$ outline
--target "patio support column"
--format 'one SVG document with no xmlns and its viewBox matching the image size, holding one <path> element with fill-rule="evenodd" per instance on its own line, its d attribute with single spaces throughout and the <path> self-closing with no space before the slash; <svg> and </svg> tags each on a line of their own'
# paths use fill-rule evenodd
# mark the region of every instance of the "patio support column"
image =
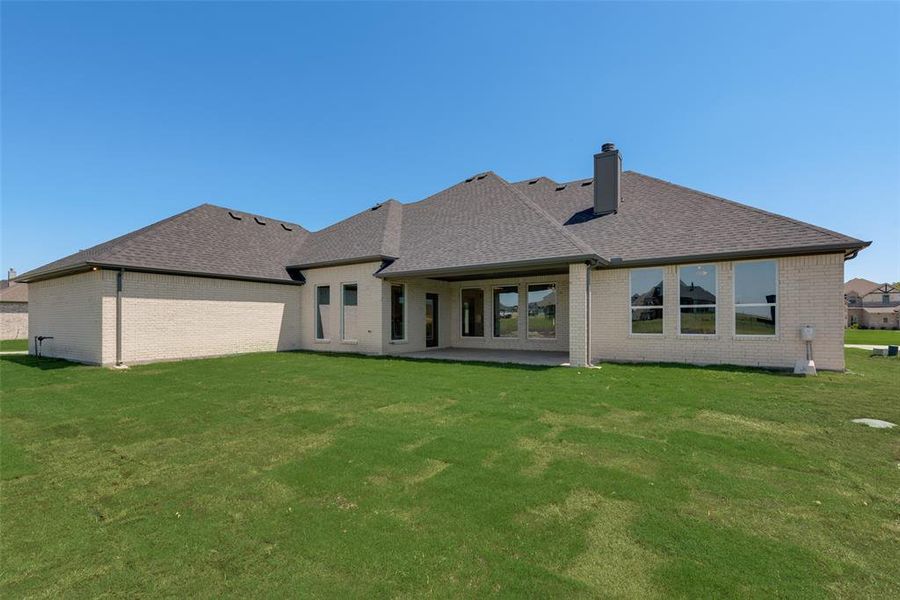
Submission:
<svg viewBox="0 0 900 600">
<path fill-rule="evenodd" d="M 590 364 L 590 329 L 589 322 L 590 300 L 590 273 L 588 265 L 584 263 L 569 264 L 569 362 L 572 367 L 582 367 Z"/>
</svg>

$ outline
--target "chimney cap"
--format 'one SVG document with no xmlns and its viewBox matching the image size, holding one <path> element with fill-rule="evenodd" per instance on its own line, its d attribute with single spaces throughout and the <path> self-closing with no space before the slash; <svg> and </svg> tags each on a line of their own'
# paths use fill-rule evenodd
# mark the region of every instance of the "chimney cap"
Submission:
<svg viewBox="0 0 900 600">
<path fill-rule="evenodd" d="M 609 142 L 602 144 L 601 151 L 604 152 L 608 152 L 615 151 L 616 149 L 615 144 L 610 142 Z"/>
</svg>

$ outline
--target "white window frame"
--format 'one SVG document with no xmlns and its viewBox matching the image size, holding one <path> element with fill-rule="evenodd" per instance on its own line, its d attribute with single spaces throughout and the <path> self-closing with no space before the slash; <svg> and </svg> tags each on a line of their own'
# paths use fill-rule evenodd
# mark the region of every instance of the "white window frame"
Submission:
<svg viewBox="0 0 900 600">
<path fill-rule="evenodd" d="M 559 306 L 559 293 L 558 295 L 559 286 L 557 282 L 553 281 L 539 281 L 535 282 L 529 282 L 525 284 L 525 294 L 526 318 L 525 323 L 526 335 L 526 339 L 535 340 L 541 340 L 552 341 L 557 339 L 558 321 L 554 325 L 554 337 L 531 336 L 528 320 L 530 316 L 528 314 L 528 295 L 530 287 L 535 286 L 547 285 L 552 286 L 554 291 L 557 295 L 555 307 L 555 314 Z"/>
<path fill-rule="evenodd" d="M 403 344 L 408 343 L 409 331 L 408 317 L 409 313 L 409 293 L 407 284 L 403 283 L 389 283 L 389 306 L 388 310 L 389 320 L 388 324 L 389 326 L 389 343 L 394 344 Z M 403 291 L 403 298 L 402 307 L 403 335 L 402 339 L 393 339 L 392 322 L 393 320 L 391 312 L 393 307 L 393 292 L 392 288 L 396 286 L 401 287 Z"/>
<path fill-rule="evenodd" d="M 678 335 L 693 338 L 712 338 L 717 337 L 720 331 L 719 316 L 719 279 L 718 274 L 720 270 L 718 263 L 697 263 L 689 264 L 677 265 L 676 275 L 678 283 L 678 306 L 677 331 Z M 681 277 L 680 273 L 682 268 L 700 267 L 702 266 L 709 266 L 714 268 L 716 273 L 715 278 L 715 296 L 716 300 L 715 304 L 709 305 L 682 305 L 681 300 L 680 291 Z M 715 309 L 715 333 L 684 333 L 681 331 L 682 315 L 681 308 L 711 308 Z"/>
<path fill-rule="evenodd" d="M 469 287 L 461 287 L 459 291 L 460 327 L 460 337 L 464 339 L 486 339 L 486 334 L 484 331 L 486 325 L 485 312 L 487 305 L 485 301 L 485 288 L 481 286 L 471 286 Z M 482 325 L 483 333 L 481 336 L 471 335 L 466 335 L 464 332 L 464 320 L 462 312 L 463 304 L 463 299 L 462 295 L 464 290 L 480 290 L 482 293 Z"/>
<path fill-rule="evenodd" d="M 758 259 L 754 260 L 736 261 L 732 263 L 732 315 L 733 337 L 737 339 L 750 340 L 758 339 L 761 340 L 769 340 L 778 338 L 780 334 L 781 320 L 780 308 L 781 304 L 780 285 L 780 267 L 777 259 Z M 775 332 L 772 334 L 737 334 L 737 313 L 739 307 L 771 307 L 772 303 L 747 303 L 737 304 L 736 299 L 737 265 L 741 264 L 756 263 L 762 263 L 765 262 L 772 262 L 775 266 L 775 290 L 776 302 L 774 303 L 775 309 Z"/>
<path fill-rule="evenodd" d="M 666 282 L 666 267 L 662 266 L 660 267 L 645 267 L 629 269 L 629 273 L 627 291 L 627 307 L 628 311 L 627 315 L 629 334 L 630 336 L 649 337 L 654 337 L 659 338 L 665 336 L 665 324 L 666 320 L 665 313 L 665 307 L 667 304 L 667 288 L 669 287 Z M 632 276 L 634 272 L 641 271 L 648 271 L 651 270 L 662 270 L 663 296 L 663 305 L 658 307 L 663 311 L 662 328 L 662 332 L 658 333 L 653 333 L 633 332 L 632 328 L 633 324 L 633 310 L 653 308 L 645 306 L 632 306 Z"/>
<path fill-rule="evenodd" d="M 326 337 L 319 337 L 318 332 L 318 325 L 320 317 L 319 308 L 319 294 L 318 290 L 321 288 L 329 288 L 329 308 L 331 304 L 330 300 L 331 296 L 330 291 L 331 284 L 318 284 L 314 286 L 314 336 L 314 341 L 319 342 L 330 342 L 330 338 Z M 323 320 L 322 325 L 323 335 L 327 335 L 327 325 Z"/>
<path fill-rule="evenodd" d="M 499 336 L 495 334 L 495 326 L 496 312 L 494 304 L 495 302 L 495 291 L 502 288 L 515 287 L 517 296 L 518 311 L 520 312 L 521 306 L 521 287 L 519 283 L 511 283 L 513 284 L 497 285 L 491 287 L 491 313 L 492 317 L 491 324 L 491 339 L 502 340 L 517 340 L 520 338 L 519 331 L 519 324 L 518 321 L 515 336 Z M 518 320 L 520 317 L 516 316 Z"/>
<path fill-rule="evenodd" d="M 346 282 L 341 282 L 339 287 L 340 291 L 340 338 L 343 343 L 358 343 L 358 340 L 354 338 L 347 338 L 345 330 L 345 302 L 344 291 L 345 286 L 351 285 L 356 286 L 357 290 L 357 313 L 358 313 L 359 299 L 359 286 L 357 281 L 348 281 Z M 357 326 L 358 324 L 358 314 L 357 315 Z"/>
</svg>

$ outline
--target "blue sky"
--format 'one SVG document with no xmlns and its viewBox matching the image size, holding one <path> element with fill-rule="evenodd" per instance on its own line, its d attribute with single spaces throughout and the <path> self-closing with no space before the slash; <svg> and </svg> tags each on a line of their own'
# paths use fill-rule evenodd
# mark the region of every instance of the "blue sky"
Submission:
<svg viewBox="0 0 900 600">
<path fill-rule="evenodd" d="M 2 2 L 2 21 L 2 267 L 23 271 L 207 201 L 296 222 L 315 230 L 389 197 L 412 202 L 488 168 L 512 181 L 543 174 L 562 181 L 590 175 L 592 155 L 604 141 L 614 141 L 623 153 L 625 167 L 870 240 L 875 244 L 847 265 L 847 276 L 900 281 L 900 3 L 578 4 L 39 3 Z"/>
</svg>

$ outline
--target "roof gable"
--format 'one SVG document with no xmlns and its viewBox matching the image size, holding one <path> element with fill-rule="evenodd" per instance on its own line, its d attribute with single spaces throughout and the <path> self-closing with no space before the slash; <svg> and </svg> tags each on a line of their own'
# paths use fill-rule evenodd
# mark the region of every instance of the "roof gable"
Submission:
<svg viewBox="0 0 900 600">
<path fill-rule="evenodd" d="M 395 258 L 399 256 L 400 234 L 403 205 L 395 200 L 391 199 L 317 232 L 311 233 L 297 249 L 296 253 L 291 259 L 290 266 L 305 268 L 374 259 Z"/>
<path fill-rule="evenodd" d="M 569 234 L 543 209 L 495 174 L 489 172 L 478 175 L 419 202 L 404 205 L 400 241 L 399 258 L 381 271 L 381 275 L 419 274 L 492 265 L 514 264 L 545 260 L 573 260 L 591 253 L 591 249 Z"/>
</svg>

